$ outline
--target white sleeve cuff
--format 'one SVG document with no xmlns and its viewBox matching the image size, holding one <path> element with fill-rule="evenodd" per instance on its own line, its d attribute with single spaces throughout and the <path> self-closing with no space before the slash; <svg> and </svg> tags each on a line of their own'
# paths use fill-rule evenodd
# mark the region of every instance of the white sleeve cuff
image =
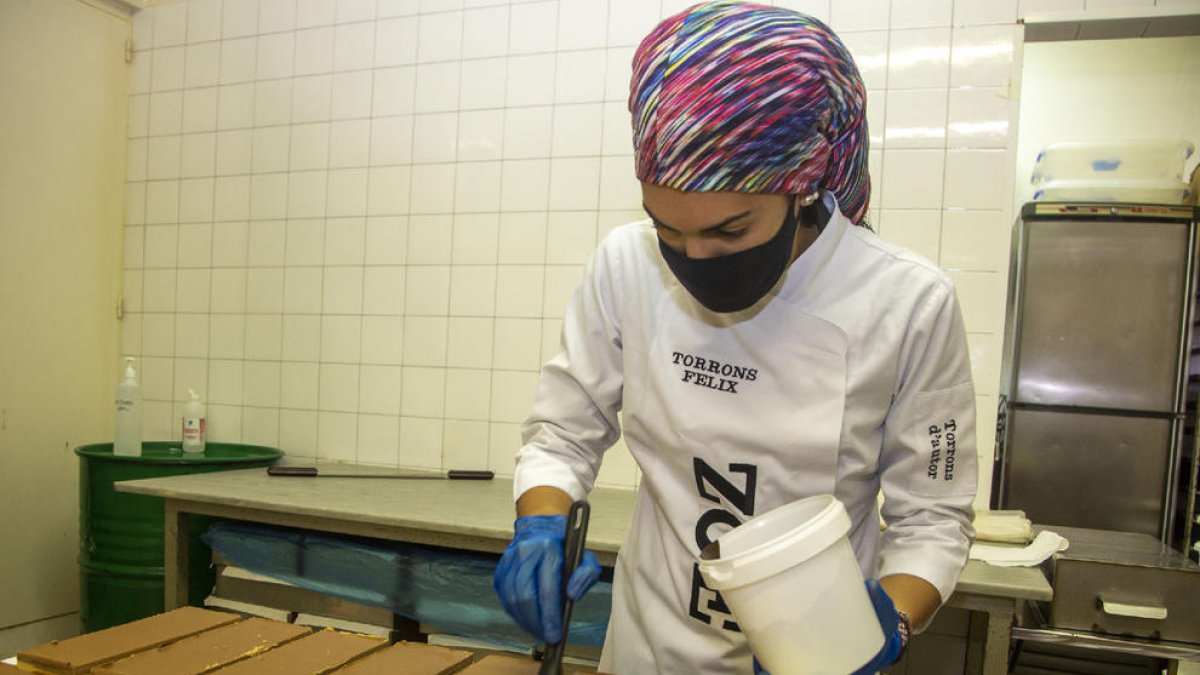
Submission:
<svg viewBox="0 0 1200 675">
<path fill-rule="evenodd" d="M 513 496 L 514 502 L 527 491 L 535 487 L 546 486 L 558 488 L 568 494 L 572 500 L 580 500 L 585 498 L 591 486 L 585 486 L 569 464 L 537 447 L 527 444 L 517 453 L 517 468 L 514 475 Z"/>
<path fill-rule="evenodd" d="M 928 551 L 902 551 L 885 555 L 881 561 L 878 574 L 879 578 L 897 574 L 905 574 L 924 579 L 937 589 L 943 605 L 953 593 L 966 562 L 964 557 L 960 559 L 955 556 L 939 555 L 940 552 Z"/>
</svg>

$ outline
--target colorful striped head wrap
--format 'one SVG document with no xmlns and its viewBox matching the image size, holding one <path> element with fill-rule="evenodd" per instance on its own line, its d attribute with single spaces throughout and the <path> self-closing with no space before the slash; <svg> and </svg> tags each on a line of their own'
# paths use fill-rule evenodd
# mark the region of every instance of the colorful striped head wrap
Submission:
<svg viewBox="0 0 1200 675">
<path fill-rule="evenodd" d="M 749 193 L 809 194 L 821 188 L 833 192 L 842 212 L 853 222 L 862 224 L 870 193 L 864 85 L 849 52 L 829 28 L 814 18 L 786 9 L 723 0 L 698 4 L 662 21 L 641 43 L 634 57 L 629 107 L 632 116 L 637 177 L 643 181 L 683 191 L 729 191 Z"/>
</svg>

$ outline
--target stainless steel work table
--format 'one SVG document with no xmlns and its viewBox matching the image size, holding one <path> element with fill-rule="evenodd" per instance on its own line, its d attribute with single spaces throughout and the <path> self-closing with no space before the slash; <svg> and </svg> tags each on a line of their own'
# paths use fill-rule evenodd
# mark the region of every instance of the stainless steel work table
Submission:
<svg viewBox="0 0 1200 675">
<path fill-rule="evenodd" d="M 263 468 L 166 477 L 116 483 L 116 491 L 162 497 L 165 510 L 165 604 L 168 609 L 187 604 L 188 514 L 193 514 L 484 552 L 501 552 L 511 537 L 513 515 L 512 480 L 474 481 L 332 478 L 269 477 Z M 1020 602 L 1029 600 L 1048 601 L 1052 596 L 1051 586 L 1037 568 L 999 568 L 972 560 L 967 566 L 948 605 L 986 614 L 982 649 L 968 650 L 967 672 L 997 675 L 1007 672 L 1008 650 L 1014 614 Z M 631 490 L 598 488 L 588 496 L 592 507 L 587 547 L 596 552 L 602 564 L 611 566 L 630 523 L 636 496 Z"/>
</svg>

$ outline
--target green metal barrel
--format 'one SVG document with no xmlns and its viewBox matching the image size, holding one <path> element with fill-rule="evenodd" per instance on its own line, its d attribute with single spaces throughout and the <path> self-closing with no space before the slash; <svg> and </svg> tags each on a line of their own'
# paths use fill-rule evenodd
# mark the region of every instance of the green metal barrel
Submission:
<svg viewBox="0 0 1200 675">
<path fill-rule="evenodd" d="M 80 531 L 81 617 L 84 632 L 95 631 L 160 613 L 164 610 L 164 506 L 161 498 L 116 492 L 112 484 L 120 481 L 268 466 L 284 454 L 278 449 L 262 446 L 208 442 L 204 453 L 184 454 L 177 442 L 143 442 L 141 457 L 114 456 L 111 442 L 78 447 L 75 451 L 80 458 Z M 211 590 L 214 578 L 208 547 L 199 539 L 213 519 L 193 515 L 191 520 L 189 554 L 189 604 L 200 605 Z"/>
</svg>

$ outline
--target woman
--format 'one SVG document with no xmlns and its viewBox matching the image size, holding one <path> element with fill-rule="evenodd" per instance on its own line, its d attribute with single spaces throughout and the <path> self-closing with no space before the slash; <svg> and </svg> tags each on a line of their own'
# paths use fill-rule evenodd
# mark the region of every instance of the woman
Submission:
<svg viewBox="0 0 1200 675">
<path fill-rule="evenodd" d="M 869 191 L 863 85 L 849 53 L 830 30 L 815 19 L 788 10 L 730 2 L 700 4 L 661 22 L 635 54 L 630 98 L 637 171 L 649 220 L 616 229 L 599 247 L 565 316 L 562 353 L 545 365 L 517 459 L 515 536 L 497 568 L 495 586 L 508 612 L 539 640 L 558 641 L 563 513 L 593 487 L 602 454 L 619 437 L 618 410 L 628 446 L 643 473 L 634 517 L 615 569 L 613 609 L 600 670 L 612 673 L 750 672 L 752 654 L 719 595 L 704 586 L 695 564 L 699 549 L 739 522 L 800 498 L 831 492 L 845 504 L 853 523 L 850 538 L 888 640 L 882 652 L 859 672 L 872 672 L 895 661 L 913 628 L 923 626 L 951 593 L 967 557 L 976 482 L 973 394 L 964 328 L 951 282 L 934 265 L 877 238 L 865 224 Z M 579 598 L 599 573 L 590 556 L 568 583 L 567 594 Z"/>
</svg>

